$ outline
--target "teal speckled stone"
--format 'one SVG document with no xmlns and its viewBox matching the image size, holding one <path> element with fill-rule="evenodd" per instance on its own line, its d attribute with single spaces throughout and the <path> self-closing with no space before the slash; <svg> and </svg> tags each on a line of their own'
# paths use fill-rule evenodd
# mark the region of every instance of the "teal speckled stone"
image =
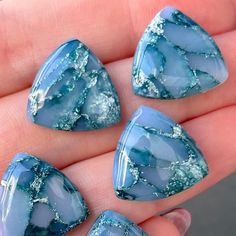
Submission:
<svg viewBox="0 0 236 236">
<path fill-rule="evenodd" d="M 105 68 L 91 50 L 78 40 L 74 39 L 64 43 L 57 49 L 52 54 L 43 65 L 38 73 L 34 82 L 29 96 L 28 107 L 28 115 L 34 123 L 50 128 L 61 130 L 71 131 L 90 130 L 108 127 L 118 123 L 120 120 L 120 106 L 118 97 L 109 75 Z"/>
<path fill-rule="evenodd" d="M 35 157 L 25 153 L 19 153 L 12 161 L 3 176 L 0 187 L 0 236 L 60 236 L 71 230 L 85 221 L 88 215 L 88 209 L 81 195 L 73 183 L 62 173 L 49 164 Z"/>
<path fill-rule="evenodd" d="M 141 106 L 135 113 L 132 118 L 128 123 L 120 139 L 115 155 L 113 177 L 113 183 L 116 195 L 121 199 L 145 201 L 166 198 L 185 190 L 191 187 L 203 179 L 208 173 L 208 167 L 202 153 L 194 141 L 181 126 L 160 112 L 151 108 Z"/>
<path fill-rule="evenodd" d="M 116 212 L 107 210 L 102 213 L 98 218 L 87 235 L 88 236 L 149 236 L 143 230 L 134 223 L 124 216 Z"/>
<path fill-rule="evenodd" d="M 228 77 L 228 72 L 222 55 L 218 47 L 212 37 L 200 26 L 186 15 L 172 7 L 166 7 L 158 13 L 144 33 L 138 45 L 133 64 L 133 78 L 132 80 L 134 93 L 137 95 L 151 98 L 166 99 L 176 99 L 190 96 L 207 91 L 224 82 Z"/>
</svg>

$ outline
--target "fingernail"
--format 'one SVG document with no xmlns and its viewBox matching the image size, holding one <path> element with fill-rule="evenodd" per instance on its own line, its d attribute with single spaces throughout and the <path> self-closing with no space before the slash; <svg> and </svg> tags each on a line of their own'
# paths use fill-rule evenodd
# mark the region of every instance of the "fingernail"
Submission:
<svg viewBox="0 0 236 236">
<path fill-rule="evenodd" d="M 163 215 L 161 215 L 173 223 L 179 231 L 181 236 L 184 236 L 188 230 L 191 224 L 191 214 L 187 210 L 180 208 L 182 209 L 175 209 Z"/>
</svg>

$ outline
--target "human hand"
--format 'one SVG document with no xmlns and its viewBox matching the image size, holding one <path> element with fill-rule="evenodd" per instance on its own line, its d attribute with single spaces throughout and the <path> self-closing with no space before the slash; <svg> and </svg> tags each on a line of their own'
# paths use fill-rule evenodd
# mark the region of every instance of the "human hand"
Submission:
<svg viewBox="0 0 236 236">
<path fill-rule="evenodd" d="M 165 1 L 161 3 L 151 0 L 104 1 L 87 0 L 49 1 L 26 1 L 6 0 L 0 3 L 0 14 L 1 18 L 0 31 L 1 40 L 0 47 L 0 78 L 1 82 L 0 93 L 0 133 L 1 137 L 0 164 L 1 174 L 13 156 L 18 152 L 28 152 L 46 160 L 64 172 L 79 188 L 86 200 L 92 213 L 88 221 L 67 235 L 85 235 L 94 219 L 102 210 L 109 209 L 117 210 L 136 222 L 140 224 L 150 218 L 158 212 L 168 209 L 190 198 L 214 184 L 227 175 L 235 171 L 236 163 L 234 156 L 236 152 L 236 146 L 231 140 L 235 138 L 234 122 L 236 114 L 235 107 L 236 94 L 234 90 L 236 70 L 234 61 L 236 49 L 234 43 L 236 39 L 234 1 L 219 0 L 217 6 L 213 0 L 203 1 Z M 141 203 L 123 201 L 116 198 L 113 192 L 111 180 L 114 150 L 123 127 L 130 116 L 141 104 L 151 106 L 163 112 L 182 124 L 198 143 L 206 158 L 209 165 L 210 175 L 199 184 L 189 190 L 170 198 L 158 201 Z M 146 99 L 133 95 L 131 85 L 131 74 L 132 56 L 142 33 L 146 26 L 160 9 L 167 5 L 172 5 L 193 18 L 211 34 L 220 46 L 229 69 L 230 77 L 226 83 L 210 92 L 193 97 L 172 101 L 161 101 Z M 114 127 L 97 131 L 72 133 L 49 130 L 32 124 L 26 118 L 26 104 L 30 86 L 39 67 L 52 50 L 62 42 L 72 37 L 76 37 L 89 46 L 106 65 L 120 97 L 122 109 L 122 123 Z"/>
</svg>

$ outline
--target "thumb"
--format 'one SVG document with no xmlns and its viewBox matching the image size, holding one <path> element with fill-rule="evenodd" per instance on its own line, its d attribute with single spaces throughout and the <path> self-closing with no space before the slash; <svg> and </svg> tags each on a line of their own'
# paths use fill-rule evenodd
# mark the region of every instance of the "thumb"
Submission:
<svg viewBox="0 0 236 236">
<path fill-rule="evenodd" d="M 153 217 L 146 221 L 140 224 L 140 225 L 144 230 L 146 232 L 151 236 L 167 236 L 165 235 L 172 236 L 184 236 L 188 230 L 190 226 L 191 222 L 191 217 L 190 213 L 186 210 L 181 208 L 182 209 L 175 209 L 160 216 L 157 216 Z"/>
</svg>

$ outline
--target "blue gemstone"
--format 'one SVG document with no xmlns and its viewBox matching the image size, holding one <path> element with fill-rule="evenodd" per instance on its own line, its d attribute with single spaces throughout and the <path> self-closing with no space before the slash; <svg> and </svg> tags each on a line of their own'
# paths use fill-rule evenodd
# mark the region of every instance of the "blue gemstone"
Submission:
<svg viewBox="0 0 236 236">
<path fill-rule="evenodd" d="M 38 73 L 35 80 L 29 97 L 28 106 L 28 115 L 34 123 L 50 128 L 69 131 L 90 130 L 108 127 L 120 122 L 120 106 L 118 96 L 110 78 L 105 68 L 91 50 L 78 40 L 74 39 L 63 44 L 47 59 Z"/>
<path fill-rule="evenodd" d="M 87 235 L 88 236 L 116 236 L 124 236 L 122 235 L 129 236 L 147 236 L 147 234 L 139 227 L 124 216 L 116 212 L 112 211 L 104 211 L 98 218 Z"/>
<path fill-rule="evenodd" d="M 13 160 L 4 174 L 0 187 L 0 235 L 9 236 L 21 236 L 62 235 L 83 222 L 88 217 L 88 209 L 81 195 L 76 188 L 65 175 L 49 164 L 33 156 L 23 153 L 19 153 Z"/>
<path fill-rule="evenodd" d="M 139 43 L 135 56 L 133 64 L 133 78 L 132 80 L 134 93 L 141 96 L 153 98 L 166 99 L 174 99 L 186 97 L 205 92 L 214 87 L 224 82 L 228 76 L 228 72 L 222 55 L 218 47 L 214 41 L 205 30 L 200 27 L 197 23 L 181 12 L 171 7 L 167 7 L 160 11 L 153 20 L 144 33 Z"/>
<path fill-rule="evenodd" d="M 114 164 L 113 181 L 114 188 L 117 195 L 120 199 L 137 200 L 154 200 L 168 197 L 191 187 L 204 178 L 208 173 L 208 167 L 201 152 L 194 141 L 186 132 L 182 127 L 166 116 L 158 111 L 147 107 L 142 106 L 138 109 L 129 122 L 121 137 L 116 151 Z"/>
</svg>

